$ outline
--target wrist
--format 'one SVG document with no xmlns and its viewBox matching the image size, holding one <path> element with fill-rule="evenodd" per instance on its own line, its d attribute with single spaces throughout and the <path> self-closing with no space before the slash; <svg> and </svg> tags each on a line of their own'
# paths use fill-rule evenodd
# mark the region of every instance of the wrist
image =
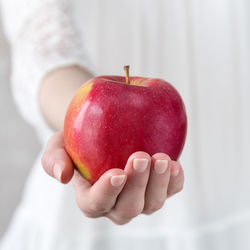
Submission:
<svg viewBox="0 0 250 250">
<path fill-rule="evenodd" d="M 55 130 L 59 130 L 63 129 L 64 118 L 68 106 L 71 100 L 75 93 L 80 87 L 83 83 L 90 79 L 92 76 L 89 72 L 82 68 L 77 66 L 71 66 L 67 67 L 59 68 L 51 72 L 45 76 L 42 82 L 39 90 L 39 94 L 38 98 L 40 109 L 43 116 L 47 122 L 50 127 Z"/>
</svg>

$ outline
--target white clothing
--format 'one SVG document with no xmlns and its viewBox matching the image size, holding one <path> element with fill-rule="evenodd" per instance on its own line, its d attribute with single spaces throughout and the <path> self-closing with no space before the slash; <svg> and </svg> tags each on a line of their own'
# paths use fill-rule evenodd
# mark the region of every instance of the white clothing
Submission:
<svg viewBox="0 0 250 250">
<path fill-rule="evenodd" d="M 40 165 L 40 155 L 32 169 L 25 187 L 23 198 L 3 239 L 1 250 L 64 250 L 68 249 L 81 250 L 149 249 L 160 250 L 245 250 L 250 249 L 250 180 L 250 114 L 249 110 L 250 104 L 250 39 L 248 14 L 250 10 L 249 2 L 242 0 L 235 1 L 219 0 L 204 1 L 168 0 L 76 0 L 72 1 L 60 0 L 2 0 L 5 29 L 12 47 L 12 88 L 15 101 L 25 119 L 34 125 L 41 140 L 44 144 L 52 133 L 40 114 L 37 101 L 37 92 L 42 78 L 50 71 L 58 67 L 75 64 L 81 65 L 97 74 L 123 74 L 123 65 L 130 64 L 132 75 L 160 77 L 172 83 L 180 92 L 186 105 L 189 120 L 188 137 L 181 160 L 185 173 L 185 186 L 182 192 L 168 200 L 161 210 L 150 216 L 141 215 L 125 226 L 116 226 L 106 218 L 90 219 L 84 217 L 76 205 L 72 185 L 62 185 L 45 174 Z"/>
</svg>

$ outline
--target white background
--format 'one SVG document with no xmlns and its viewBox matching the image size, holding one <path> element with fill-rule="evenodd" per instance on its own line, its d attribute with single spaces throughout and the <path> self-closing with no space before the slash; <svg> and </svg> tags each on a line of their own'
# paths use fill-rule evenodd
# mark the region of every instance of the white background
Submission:
<svg viewBox="0 0 250 250">
<path fill-rule="evenodd" d="M 3 34 L 2 26 L 0 26 L 0 160 L 1 164 L 0 169 L 0 237 L 1 237 L 6 228 L 15 208 L 20 200 L 23 187 L 28 171 L 31 167 L 36 155 L 39 150 L 40 146 L 33 129 L 24 122 L 17 111 L 10 92 L 10 62 L 8 44 Z"/>
</svg>

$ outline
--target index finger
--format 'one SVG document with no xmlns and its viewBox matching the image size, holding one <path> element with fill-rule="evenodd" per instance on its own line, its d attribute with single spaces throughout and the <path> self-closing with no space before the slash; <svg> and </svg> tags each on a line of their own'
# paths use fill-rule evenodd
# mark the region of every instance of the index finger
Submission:
<svg viewBox="0 0 250 250">
<path fill-rule="evenodd" d="M 81 176 L 79 172 L 76 169 L 73 177 L 72 182 L 75 188 L 77 204 L 85 215 L 89 217 L 94 218 L 102 216 L 106 214 L 115 204 L 117 197 L 123 188 L 125 184 L 127 178 L 126 173 L 121 169 L 116 168 L 106 171 L 92 186 L 85 178 Z"/>
</svg>

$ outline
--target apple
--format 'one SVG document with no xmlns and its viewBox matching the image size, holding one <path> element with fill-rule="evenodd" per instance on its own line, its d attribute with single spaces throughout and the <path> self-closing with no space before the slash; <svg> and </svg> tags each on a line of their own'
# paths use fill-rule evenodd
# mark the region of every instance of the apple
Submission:
<svg viewBox="0 0 250 250">
<path fill-rule="evenodd" d="M 144 151 L 151 155 L 160 152 L 168 154 L 173 160 L 177 160 L 181 153 L 185 142 L 187 127 L 187 118 L 184 104 L 177 90 L 169 83 L 161 79 L 140 77 L 129 77 L 128 66 L 125 65 L 126 77 L 120 76 L 99 76 L 90 80 L 81 87 L 73 98 L 69 106 L 65 117 L 64 132 L 65 148 L 80 173 L 93 184 L 106 171 L 112 168 L 124 168 L 128 158 L 131 154 L 137 151 Z"/>
</svg>

